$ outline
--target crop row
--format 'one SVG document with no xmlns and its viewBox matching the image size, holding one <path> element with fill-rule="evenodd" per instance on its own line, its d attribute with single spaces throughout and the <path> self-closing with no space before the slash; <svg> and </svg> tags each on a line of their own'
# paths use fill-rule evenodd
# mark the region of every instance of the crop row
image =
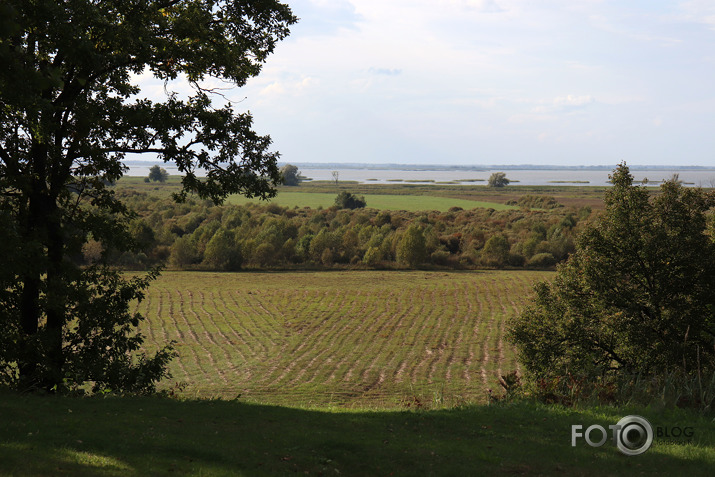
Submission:
<svg viewBox="0 0 715 477">
<path fill-rule="evenodd" d="M 175 339 L 179 356 L 172 364 L 173 380 L 163 384 L 186 383 L 184 393 L 190 397 L 241 397 L 262 402 L 307 405 L 370 403 L 393 404 L 405 399 L 482 400 L 488 388 L 495 388 L 498 375 L 518 368 L 513 347 L 504 340 L 507 319 L 520 311 L 534 281 L 548 275 L 543 272 L 349 272 L 246 274 L 227 274 L 184 272 L 166 273 L 151 289 L 137 310 L 147 317 L 143 330 L 148 348 L 154 348 Z"/>
</svg>

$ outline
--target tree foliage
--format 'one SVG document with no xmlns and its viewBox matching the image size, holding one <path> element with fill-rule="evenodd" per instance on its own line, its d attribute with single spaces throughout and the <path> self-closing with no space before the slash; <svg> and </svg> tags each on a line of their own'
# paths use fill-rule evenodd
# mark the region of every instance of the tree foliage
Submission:
<svg viewBox="0 0 715 477">
<path fill-rule="evenodd" d="M 555 281 L 537 284 L 535 300 L 512 325 L 511 338 L 518 346 L 521 361 L 533 377 L 543 377 L 578 373 L 592 376 L 614 374 L 656 375 L 660 373 L 712 370 L 715 366 L 715 243 L 707 228 L 708 211 L 715 205 L 715 196 L 700 189 L 686 188 L 676 181 L 668 181 L 661 186 L 660 193 L 651 198 L 647 188 L 633 186 L 633 179 L 625 165 L 620 165 L 612 176 L 613 187 L 605 195 L 606 211 L 579 235 L 576 251 L 559 270 Z"/>
<path fill-rule="evenodd" d="M 153 356 L 131 356 L 141 345 L 141 335 L 132 334 L 142 317 L 127 312 L 130 301 L 140 298 L 147 281 L 127 280 L 103 266 L 79 267 L 83 244 L 91 240 L 101 243 L 104 258 L 135 247 L 128 229 L 133 215 L 108 187 L 126 171 L 121 159 L 128 153 L 152 153 L 165 162 L 174 162 L 183 177 L 179 200 L 192 193 L 219 203 L 231 192 L 264 198 L 273 197 L 280 175 L 276 162 L 278 154 L 269 150 L 271 139 L 251 131 L 252 116 L 234 111 L 231 103 L 218 107 L 204 81 L 213 77 L 240 87 L 258 71 L 295 19 L 288 7 L 274 0 L 159 0 L 138 2 L 121 0 L 60 2 L 45 0 L 26 2 L 10 0 L 0 3 L 0 215 L 4 224 L 1 238 L 7 260 L 0 275 L 0 365 L 2 382 L 17 388 L 54 390 L 90 381 L 105 389 L 151 390 L 153 383 L 163 376 L 172 351 L 166 347 Z M 143 72 L 165 81 L 165 98 L 145 99 L 134 81 Z M 187 81 L 192 92 L 183 96 L 171 91 L 175 80 Z M 205 170 L 206 178 L 197 177 L 198 170 Z"/>
</svg>

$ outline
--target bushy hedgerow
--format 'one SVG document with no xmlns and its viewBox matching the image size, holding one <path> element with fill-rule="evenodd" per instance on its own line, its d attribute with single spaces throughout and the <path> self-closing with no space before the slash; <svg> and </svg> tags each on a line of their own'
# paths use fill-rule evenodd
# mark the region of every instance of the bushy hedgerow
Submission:
<svg viewBox="0 0 715 477">
<path fill-rule="evenodd" d="M 413 212 L 399 211 L 383 211 L 367 208 L 351 210 L 334 207 L 320 209 L 283 207 L 276 204 L 253 204 L 216 207 L 204 201 L 191 201 L 181 204 L 130 191 L 125 199 L 140 217 L 132 229 L 140 246 L 136 254 L 123 256 L 116 263 L 129 268 L 143 268 L 166 262 L 171 268 L 186 269 L 234 270 L 240 268 L 329 267 L 342 266 L 377 267 L 408 267 L 429 266 L 453 268 L 517 268 L 526 267 L 547 268 L 566 258 L 573 250 L 574 239 L 581 225 L 590 215 L 590 210 L 555 209 L 549 210 L 497 210 L 480 208 L 469 210 L 453 208 L 446 212 L 430 211 Z M 97 251 L 87 250 L 87 261 L 91 258 Z"/>
</svg>

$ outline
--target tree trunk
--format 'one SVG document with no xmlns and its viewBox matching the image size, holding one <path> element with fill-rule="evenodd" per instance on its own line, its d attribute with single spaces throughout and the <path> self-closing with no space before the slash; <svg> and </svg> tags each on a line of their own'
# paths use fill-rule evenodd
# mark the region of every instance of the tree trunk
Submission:
<svg viewBox="0 0 715 477">
<path fill-rule="evenodd" d="M 63 278 L 64 240 L 59 216 L 61 212 L 57 206 L 56 201 L 51 198 L 48 200 L 47 221 L 47 244 L 48 267 L 47 273 L 46 344 L 46 356 L 48 372 L 43 384 L 45 390 L 52 391 L 62 385 L 64 376 L 63 371 L 65 361 L 63 351 L 63 331 L 65 319 L 66 293 L 64 293 Z"/>
</svg>

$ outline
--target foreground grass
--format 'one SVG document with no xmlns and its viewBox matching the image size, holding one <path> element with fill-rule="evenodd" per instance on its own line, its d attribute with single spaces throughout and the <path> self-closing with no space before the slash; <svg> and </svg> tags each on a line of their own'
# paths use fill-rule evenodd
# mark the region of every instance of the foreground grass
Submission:
<svg viewBox="0 0 715 477">
<path fill-rule="evenodd" d="M 7 476 L 36 475 L 264 475 L 478 475 L 710 475 L 715 465 L 715 443 L 711 418 L 684 411 L 664 412 L 618 409 L 574 410 L 526 403 L 427 411 L 352 411 L 310 410 L 223 401 L 181 401 L 153 398 L 97 398 L 87 399 L 0 394 L 0 474 Z M 609 426 L 630 412 L 643 415 L 654 425 L 694 427 L 693 443 L 655 445 L 646 454 L 634 457 L 623 456 L 611 443 L 593 449 L 582 442 L 571 448 L 570 431 L 572 424 Z"/>
</svg>

